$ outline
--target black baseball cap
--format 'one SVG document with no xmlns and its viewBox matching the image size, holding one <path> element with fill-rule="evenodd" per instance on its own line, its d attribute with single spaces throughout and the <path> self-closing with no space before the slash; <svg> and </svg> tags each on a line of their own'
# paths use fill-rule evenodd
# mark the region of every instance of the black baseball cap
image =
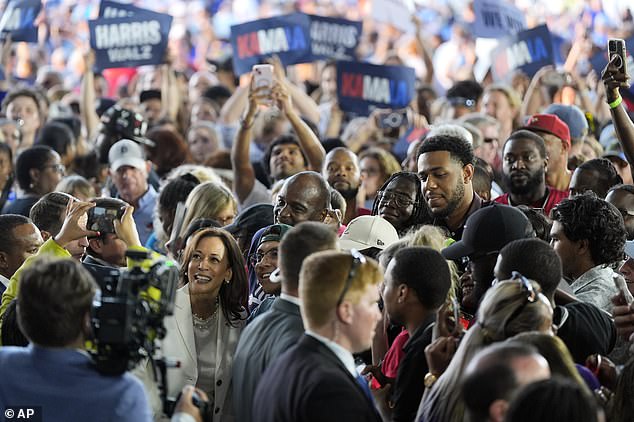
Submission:
<svg viewBox="0 0 634 422">
<path fill-rule="evenodd" d="M 249 233 L 255 233 L 260 229 L 274 224 L 273 205 L 267 204 L 256 204 L 244 209 L 236 218 L 233 223 L 224 227 L 224 229 L 231 233 L 233 236 L 244 230 Z"/>
<path fill-rule="evenodd" d="M 442 250 L 442 254 L 446 259 L 455 260 L 478 253 L 485 253 L 498 251 L 512 241 L 530 237 L 534 237 L 534 232 L 531 224 L 527 217 L 519 210 L 510 206 L 495 203 L 484 207 L 469 216 L 465 224 L 462 239 Z"/>
</svg>

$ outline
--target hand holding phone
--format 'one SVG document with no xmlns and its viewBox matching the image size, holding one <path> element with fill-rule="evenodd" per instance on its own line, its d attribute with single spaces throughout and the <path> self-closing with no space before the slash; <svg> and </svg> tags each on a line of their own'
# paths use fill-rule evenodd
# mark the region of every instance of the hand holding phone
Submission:
<svg viewBox="0 0 634 422">
<path fill-rule="evenodd" d="M 615 67 L 617 72 L 622 75 L 627 75 L 626 56 L 626 47 L 624 39 L 608 39 L 608 54 L 609 60 Z"/>
<path fill-rule="evenodd" d="M 252 69 L 253 81 L 253 89 L 258 90 L 261 95 L 269 96 L 270 97 L 272 93 L 273 83 L 273 66 L 269 64 L 263 64 L 261 65 L 254 65 Z"/>
</svg>

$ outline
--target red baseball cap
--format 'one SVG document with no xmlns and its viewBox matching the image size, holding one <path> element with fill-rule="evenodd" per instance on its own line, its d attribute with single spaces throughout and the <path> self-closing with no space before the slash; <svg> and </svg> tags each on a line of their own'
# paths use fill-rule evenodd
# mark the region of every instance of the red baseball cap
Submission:
<svg viewBox="0 0 634 422">
<path fill-rule="evenodd" d="M 542 131 L 553 135 L 559 138 L 570 149 L 571 143 L 570 130 L 566 123 L 557 116 L 553 114 L 537 114 L 530 117 L 523 129 L 527 129 L 533 131 Z"/>
</svg>

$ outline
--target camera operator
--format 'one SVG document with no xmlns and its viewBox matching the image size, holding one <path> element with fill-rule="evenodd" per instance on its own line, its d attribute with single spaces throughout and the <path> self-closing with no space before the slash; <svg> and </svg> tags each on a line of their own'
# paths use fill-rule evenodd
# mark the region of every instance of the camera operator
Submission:
<svg viewBox="0 0 634 422">
<path fill-rule="evenodd" d="M 89 265 L 107 267 L 126 267 L 126 261 L 125 252 L 130 245 L 126 244 L 125 239 L 120 239 L 115 230 L 113 220 L 117 218 L 121 210 L 125 210 L 128 204 L 118 199 L 112 198 L 97 198 L 89 202 L 95 203 L 95 209 L 100 209 L 117 214 L 113 219 L 108 219 L 96 216 L 92 217 L 89 212 L 88 227 L 99 232 L 98 236 L 89 238 L 88 246 L 82 262 Z"/>
<path fill-rule="evenodd" d="M 26 403 L 41 407 L 41 420 L 58 421 L 90 420 L 95 421 L 151 421 L 151 415 L 142 384 L 134 377 L 128 373 L 118 376 L 103 376 L 95 370 L 91 357 L 85 352 L 85 341 L 91 337 L 91 307 L 97 286 L 87 270 L 72 259 L 47 258 L 35 261 L 24 270 L 21 278 L 17 309 L 19 325 L 31 343 L 27 348 L 5 347 L 0 350 L 0 371 L 3 375 L 0 385 L 0 407 L 4 411 Z"/>
</svg>

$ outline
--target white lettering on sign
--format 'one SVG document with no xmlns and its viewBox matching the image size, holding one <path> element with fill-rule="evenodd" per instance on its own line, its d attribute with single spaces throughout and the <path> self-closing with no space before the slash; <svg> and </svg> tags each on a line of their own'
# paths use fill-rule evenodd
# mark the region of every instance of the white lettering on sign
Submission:
<svg viewBox="0 0 634 422">
<path fill-rule="evenodd" d="M 363 80 L 363 99 L 367 101 L 371 101 L 385 103 L 391 103 L 390 96 L 390 88 L 389 79 L 364 75 Z"/>
<path fill-rule="evenodd" d="M 144 45 L 155 45 L 161 42 L 160 22 L 156 20 L 148 21 L 111 24 L 104 24 L 95 26 L 95 47 L 98 49 L 107 49 L 115 47 L 124 47 Z"/>
</svg>

